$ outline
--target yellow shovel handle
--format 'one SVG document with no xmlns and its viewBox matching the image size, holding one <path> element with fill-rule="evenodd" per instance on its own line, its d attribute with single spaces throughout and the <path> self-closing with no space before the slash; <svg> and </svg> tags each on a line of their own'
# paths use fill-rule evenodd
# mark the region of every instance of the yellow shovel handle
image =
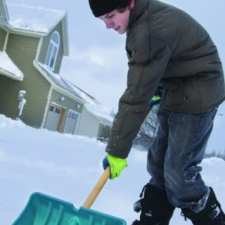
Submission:
<svg viewBox="0 0 225 225">
<path fill-rule="evenodd" d="M 95 186 L 90 193 L 83 205 L 84 208 L 91 208 L 91 207 L 95 201 L 97 197 L 106 183 L 110 176 L 110 169 L 109 167 L 105 169 L 105 170 L 99 179 Z"/>
</svg>

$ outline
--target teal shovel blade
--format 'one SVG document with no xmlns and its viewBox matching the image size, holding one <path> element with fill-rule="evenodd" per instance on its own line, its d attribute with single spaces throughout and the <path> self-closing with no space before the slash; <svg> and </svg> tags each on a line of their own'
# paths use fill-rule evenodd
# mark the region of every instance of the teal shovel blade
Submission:
<svg viewBox="0 0 225 225">
<path fill-rule="evenodd" d="M 41 193 L 33 193 L 30 198 L 24 210 L 12 225 L 126 225 L 126 222 L 122 219 L 109 215 L 90 209 L 83 208 L 77 209 L 72 204 Z"/>
</svg>

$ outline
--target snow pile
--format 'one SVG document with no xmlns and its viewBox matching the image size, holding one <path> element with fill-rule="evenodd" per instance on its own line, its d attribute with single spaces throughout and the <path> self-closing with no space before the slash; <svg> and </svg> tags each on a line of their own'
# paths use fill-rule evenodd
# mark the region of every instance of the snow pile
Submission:
<svg viewBox="0 0 225 225">
<path fill-rule="evenodd" d="M 1 115 L 0 118 L 0 182 L 1 186 L 0 199 L 0 224 L 5 225 L 11 224 L 24 207 L 31 193 L 38 191 L 72 203 L 78 208 L 82 205 L 85 199 L 101 174 L 102 170 L 101 162 L 106 153 L 104 151 L 105 145 L 95 140 L 84 137 L 65 134 L 61 134 L 43 129 L 36 129 L 29 127 L 18 121 L 11 120 Z M 129 225 L 137 216 L 132 209 L 133 202 L 136 201 L 143 186 L 148 180 L 149 176 L 146 171 L 146 152 L 135 151 L 133 148 L 128 160 L 129 166 L 123 173 L 120 178 L 113 181 L 109 181 L 95 203 L 93 209 L 125 219 Z M 222 204 L 222 206 L 225 210 L 225 197 L 224 193 L 225 185 L 225 178 L 222 173 L 225 169 L 225 163 L 222 159 L 211 158 L 203 161 L 202 165 L 204 169 L 203 174 L 205 180 L 209 185 L 213 186 Z M 184 224 L 184 220 L 178 210 L 174 215 L 171 225 Z M 188 222 L 185 224 L 189 225 L 192 223 Z"/>
<path fill-rule="evenodd" d="M 13 27 L 24 30 L 36 32 L 47 33 L 65 16 L 65 11 L 56 10 L 43 8 L 44 7 L 36 7 L 30 6 L 23 4 L 13 4 L 9 3 L 11 4 L 7 4 L 9 13 L 9 24 Z"/>
<path fill-rule="evenodd" d="M 24 76 L 23 74 L 20 70 L 13 62 L 5 51 L 0 51 L 0 72 L 1 72 L 7 76 L 8 76 L 13 79 L 22 81 Z"/>
</svg>

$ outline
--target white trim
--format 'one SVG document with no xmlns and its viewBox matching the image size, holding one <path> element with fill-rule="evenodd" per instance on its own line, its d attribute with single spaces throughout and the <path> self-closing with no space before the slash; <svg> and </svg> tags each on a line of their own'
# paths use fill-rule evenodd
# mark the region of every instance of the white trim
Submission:
<svg viewBox="0 0 225 225">
<path fill-rule="evenodd" d="M 41 128 L 44 128 L 45 123 L 46 123 L 48 111 L 50 103 L 51 96 L 52 96 L 53 89 L 52 85 L 49 90 L 49 91 L 46 104 L 45 107 L 44 114 L 41 125 Z"/>
<path fill-rule="evenodd" d="M 43 38 L 42 36 L 39 40 L 38 46 L 36 50 L 36 54 L 35 59 L 37 62 L 40 55 L 41 50 L 43 43 Z"/>
<path fill-rule="evenodd" d="M 2 68 L 0 68 L 0 72 L 5 75 L 5 76 L 14 80 L 21 81 L 23 81 L 23 78 L 17 78 L 16 79 L 15 74 L 11 73 L 10 72 L 5 70 Z"/>
<path fill-rule="evenodd" d="M 59 33 L 56 29 L 51 35 L 46 56 L 45 63 L 52 72 L 53 70 L 54 72 L 56 63 L 58 56 L 58 54 L 60 46 L 60 44 L 61 42 Z M 53 41 L 54 35 L 57 39 L 57 43 L 54 39 Z M 52 60 L 53 60 L 53 64 L 52 66 L 50 65 Z"/>
<path fill-rule="evenodd" d="M 55 106 L 60 108 L 64 108 L 62 109 L 67 110 L 67 107 L 59 104 L 60 103 L 54 102 L 56 101 L 51 101 L 49 107 L 50 105 Z"/>
<path fill-rule="evenodd" d="M 4 51 L 6 51 L 8 43 L 9 36 L 9 32 L 7 32 L 4 43 L 3 50 Z"/>
<path fill-rule="evenodd" d="M 9 29 L 11 33 L 17 34 L 30 37 L 37 37 L 46 36 L 49 34 L 44 32 L 28 31 L 24 30 L 13 27 L 9 24 L 6 25 L 8 29 Z"/>
</svg>

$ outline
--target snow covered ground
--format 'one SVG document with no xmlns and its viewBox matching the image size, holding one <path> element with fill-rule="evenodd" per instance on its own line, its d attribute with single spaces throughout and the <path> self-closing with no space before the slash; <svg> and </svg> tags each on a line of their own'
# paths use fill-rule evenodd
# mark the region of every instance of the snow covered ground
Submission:
<svg viewBox="0 0 225 225">
<path fill-rule="evenodd" d="M 105 154 L 104 149 L 105 145 L 95 140 L 77 136 L 65 135 L 45 130 L 40 130 L 29 127 L 20 122 L 12 120 L 0 115 L 0 185 L 1 189 L 0 196 L 0 225 L 10 225 L 19 214 L 24 207 L 31 193 L 38 191 L 73 203 L 78 208 L 81 206 L 89 192 L 101 174 L 102 172 L 101 161 Z M 132 209 L 132 204 L 136 200 L 143 185 L 148 181 L 149 177 L 146 171 L 146 153 L 134 149 L 129 157 L 129 166 L 119 179 L 108 182 L 93 207 L 96 210 L 124 218 L 129 224 L 137 216 Z M 214 187 L 219 199 L 221 200 L 223 208 L 225 209 L 225 177 L 223 174 L 225 170 L 225 161 L 215 158 L 211 158 L 203 161 L 202 165 L 204 169 L 203 175 L 207 183 Z M 177 210 L 170 225 L 192 224 L 189 222 L 185 222 Z"/>
</svg>

